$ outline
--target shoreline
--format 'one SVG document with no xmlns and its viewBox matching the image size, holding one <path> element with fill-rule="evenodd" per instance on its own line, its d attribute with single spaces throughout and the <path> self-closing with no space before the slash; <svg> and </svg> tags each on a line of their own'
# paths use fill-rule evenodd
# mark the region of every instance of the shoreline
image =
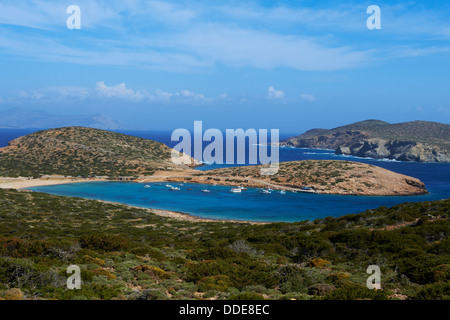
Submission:
<svg viewBox="0 0 450 320">
<path fill-rule="evenodd" d="M 19 190 L 27 188 L 43 186 L 59 185 L 63 184 L 78 183 L 84 182 L 107 181 L 112 181 L 114 180 L 100 179 L 78 178 L 74 178 L 54 177 L 48 176 L 50 177 L 36 179 L 19 177 L 21 178 L 14 178 L 0 177 L 0 189 L 14 189 Z"/>
<path fill-rule="evenodd" d="M 194 183 L 209 185 L 217 185 L 234 187 L 239 186 L 243 186 L 251 188 L 272 188 L 276 190 L 280 190 L 291 191 L 299 193 L 321 194 L 351 196 L 388 197 L 405 197 L 424 196 L 430 194 L 428 190 L 423 193 L 395 194 L 359 194 L 353 193 L 345 194 L 328 192 L 324 192 L 320 190 L 303 190 L 296 188 L 278 185 L 255 179 L 247 178 L 219 176 L 212 176 L 206 175 L 198 176 L 190 174 L 184 175 L 172 175 L 159 175 L 139 177 L 139 178 L 130 182 L 139 183 L 166 182 Z M 15 189 L 17 190 L 34 187 L 46 186 L 86 182 L 119 182 L 124 180 L 97 178 L 79 178 L 56 176 L 43 176 L 45 177 L 35 179 L 26 177 L 13 178 L 5 177 L 0 177 L 0 189 Z M 239 183 L 235 182 L 222 181 L 221 182 L 208 180 L 215 177 L 221 180 L 228 179 L 234 179 L 241 180 Z M 243 180 L 251 180 L 246 182 Z"/>
<path fill-rule="evenodd" d="M 43 186 L 58 185 L 62 184 L 86 182 L 107 181 L 113 182 L 117 180 L 97 179 L 86 179 L 82 178 L 78 179 L 74 178 L 59 178 L 53 177 L 35 179 L 21 178 L 4 178 L 0 177 L 0 189 L 13 189 L 25 192 L 35 192 L 31 190 L 27 190 L 27 188 Z M 189 213 L 162 209 L 139 207 L 118 202 L 94 199 L 93 201 L 97 201 L 110 204 L 123 206 L 145 210 L 149 211 L 151 213 L 161 217 L 169 218 L 180 221 L 218 223 L 236 223 L 256 225 L 262 225 L 276 222 L 267 222 L 243 220 L 222 219 L 206 218 L 202 218 Z M 88 201 L 93 199 L 84 199 Z"/>
</svg>

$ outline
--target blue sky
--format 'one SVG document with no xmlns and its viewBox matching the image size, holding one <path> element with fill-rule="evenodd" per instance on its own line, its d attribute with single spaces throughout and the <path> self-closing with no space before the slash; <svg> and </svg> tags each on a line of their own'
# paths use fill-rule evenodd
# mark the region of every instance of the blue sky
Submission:
<svg viewBox="0 0 450 320">
<path fill-rule="evenodd" d="M 64 115 L 102 113 L 140 128 L 157 129 L 192 128 L 194 120 L 204 120 L 204 127 L 229 128 L 276 128 L 286 132 L 300 132 L 315 127 L 329 128 L 348 123 L 373 118 L 394 122 L 425 120 L 450 123 L 450 3 L 437 1 L 201 1 L 74 1 L 19 1 L 1 0 L 0 5 L 0 111 L 16 107 L 46 111 Z M 81 30 L 68 30 L 66 8 L 73 3 L 81 8 Z M 372 4 L 381 8 L 381 30 L 370 30 L 366 27 L 367 9 Z"/>
</svg>

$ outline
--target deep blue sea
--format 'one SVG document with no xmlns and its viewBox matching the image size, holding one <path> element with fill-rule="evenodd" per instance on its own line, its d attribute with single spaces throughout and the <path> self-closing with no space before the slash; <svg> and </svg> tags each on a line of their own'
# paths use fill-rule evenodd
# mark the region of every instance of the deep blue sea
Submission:
<svg viewBox="0 0 450 320">
<path fill-rule="evenodd" d="M 416 202 L 450 198 L 450 164 L 420 163 L 370 159 L 365 159 L 356 157 L 336 155 L 331 150 L 298 149 L 293 148 L 280 148 L 280 161 L 287 161 L 313 159 L 326 159 L 358 161 L 375 165 L 400 173 L 418 178 L 425 183 L 431 194 L 420 196 L 398 197 L 379 197 L 345 196 L 293 193 L 280 194 L 276 191 L 269 194 L 260 194 L 257 189 L 250 189 L 239 194 L 229 192 L 230 188 L 222 186 L 210 186 L 195 184 L 185 184 L 180 187 L 181 191 L 171 191 L 162 184 L 152 183 L 150 188 L 144 188 L 143 184 L 128 182 L 94 182 L 30 188 L 32 190 L 61 195 L 72 196 L 118 202 L 137 206 L 186 212 L 204 218 L 245 220 L 260 221 L 284 221 L 289 222 L 305 220 L 312 220 L 329 216 L 339 217 L 346 214 L 362 212 L 367 209 L 376 208 L 380 206 L 390 206 L 405 202 Z M 124 133 L 154 140 L 173 146 L 178 142 L 170 142 L 171 132 L 141 131 L 120 131 Z M 5 146 L 9 140 L 34 131 L 30 129 L 24 130 L 0 129 L 0 146 Z M 205 170 L 228 166 L 226 165 L 205 165 L 198 170 Z M 206 188 L 211 189 L 210 193 L 200 192 Z M 292 135 L 280 135 L 281 139 Z"/>
</svg>

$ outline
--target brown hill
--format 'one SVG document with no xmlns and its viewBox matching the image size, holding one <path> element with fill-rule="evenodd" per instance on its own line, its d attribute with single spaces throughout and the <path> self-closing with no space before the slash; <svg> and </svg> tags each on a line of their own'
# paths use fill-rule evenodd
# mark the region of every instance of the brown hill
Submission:
<svg viewBox="0 0 450 320">
<path fill-rule="evenodd" d="M 297 189 L 307 186 L 319 193 L 351 195 L 392 196 L 415 195 L 427 194 L 427 190 L 423 182 L 415 178 L 393 172 L 383 168 L 359 162 L 322 160 L 301 161 L 281 162 L 278 173 L 272 176 L 264 176 L 260 175 L 261 166 L 247 166 L 217 169 L 181 176 L 161 174 L 145 181 L 153 181 L 157 180 L 193 182 L 202 183 L 263 188 L 284 189 L 290 190 Z"/>
<path fill-rule="evenodd" d="M 101 175 L 115 176 L 147 175 L 153 174 L 157 170 L 186 170 L 186 166 L 172 164 L 171 158 L 172 149 L 161 143 L 149 140 L 118 133 L 97 129 L 81 127 L 65 127 L 40 131 L 26 136 L 20 137 L 10 142 L 8 146 L 0 149 L 0 176 L 38 176 L 46 174 L 74 176 Z"/>
</svg>

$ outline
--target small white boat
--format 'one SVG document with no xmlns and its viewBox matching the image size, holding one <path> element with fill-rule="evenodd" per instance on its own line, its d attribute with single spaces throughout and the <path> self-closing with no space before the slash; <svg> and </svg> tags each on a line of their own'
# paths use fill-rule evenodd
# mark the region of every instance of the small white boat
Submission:
<svg viewBox="0 0 450 320">
<path fill-rule="evenodd" d="M 281 194 L 286 194 L 286 191 L 285 190 L 281 190 L 280 193 Z"/>
<path fill-rule="evenodd" d="M 232 188 L 230 191 L 234 193 L 241 193 L 242 189 L 238 188 Z"/>
<path fill-rule="evenodd" d="M 152 186 L 148 185 L 145 185 L 144 188 L 150 188 Z"/>
<path fill-rule="evenodd" d="M 166 184 L 165 187 L 172 188 L 173 186 L 169 184 Z"/>
<path fill-rule="evenodd" d="M 269 194 L 272 192 L 268 189 L 264 189 L 260 191 L 260 193 L 265 194 Z"/>
<path fill-rule="evenodd" d="M 178 187 L 171 187 L 170 190 L 173 191 L 178 191 L 181 189 Z"/>
<path fill-rule="evenodd" d="M 211 192 L 210 191 L 209 189 L 205 189 L 203 190 L 202 191 L 202 192 L 207 193 Z"/>
</svg>

